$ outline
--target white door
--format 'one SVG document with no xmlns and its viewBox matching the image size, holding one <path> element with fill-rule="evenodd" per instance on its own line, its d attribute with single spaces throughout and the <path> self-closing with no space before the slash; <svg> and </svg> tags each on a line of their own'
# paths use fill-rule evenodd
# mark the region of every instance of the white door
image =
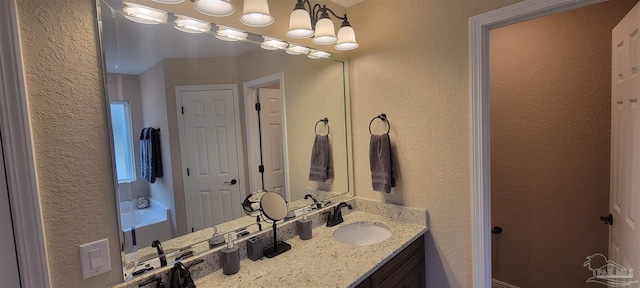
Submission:
<svg viewBox="0 0 640 288">
<path fill-rule="evenodd" d="M 640 4 L 637 4 L 613 30 L 612 37 L 612 74 L 611 169 L 610 212 L 613 216 L 613 224 L 610 231 L 609 248 L 609 255 L 608 259 L 626 267 L 633 268 L 636 275 L 633 280 L 637 280 L 640 269 L 640 227 L 636 228 L 636 221 L 640 219 L 640 107 L 638 101 L 638 97 L 640 93 L 640 79 L 639 74 L 640 46 L 638 33 L 640 28 Z"/>
<path fill-rule="evenodd" d="M 12 222 L 9 198 L 6 181 L 6 176 L 4 168 L 4 162 L 2 153 L 0 153 L 0 180 L 0 228 L 2 232 L 0 235 L 0 257 L 0 278 L 2 282 L 1 287 L 21 287 L 19 279 L 17 256 L 15 248 L 15 243 Z"/>
<path fill-rule="evenodd" d="M 218 85 L 208 86 L 185 86 L 176 88 L 176 94 L 178 105 L 183 169 L 188 226 L 195 231 L 241 217 L 240 171 L 239 166 L 237 120 L 236 93 L 234 89 L 214 88 Z"/>
<path fill-rule="evenodd" d="M 281 94 L 280 89 L 263 88 L 259 88 L 258 93 L 261 109 L 260 113 L 262 141 L 262 150 L 264 170 L 264 184 L 266 190 L 279 193 L 282 197 L 286 197 L 285 192 L 285 186 L 283 144 L 283 134 L 281 106 Z"/>
</svg>

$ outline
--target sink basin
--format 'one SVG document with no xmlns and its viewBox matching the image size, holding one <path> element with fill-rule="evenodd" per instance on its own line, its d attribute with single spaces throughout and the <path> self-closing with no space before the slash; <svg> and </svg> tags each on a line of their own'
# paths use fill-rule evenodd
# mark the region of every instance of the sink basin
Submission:
<svg viewBox="0 0 640 288">
<path fill-rule="evenodd" d="M 382 242 L 389 238 L 392 234 L 389 229 L 381 224 L 373 223 L 354 223 L 352 224 L 348 224 L 338 229 L 333 233 L 333 237 L 339 242 L 352 245 L 359 246 L 370 245 Z"/>
</svg>

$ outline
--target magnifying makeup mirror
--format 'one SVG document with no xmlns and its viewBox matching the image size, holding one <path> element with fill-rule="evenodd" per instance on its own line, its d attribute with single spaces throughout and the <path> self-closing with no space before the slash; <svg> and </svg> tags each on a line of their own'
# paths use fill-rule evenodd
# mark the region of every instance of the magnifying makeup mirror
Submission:
<svg viewBox="0 0 640 288">
<path fill-rule="evenodd" d="M 264 256 L 268 258 L 272 258 L 291 249 L 291 247 L 287 242 L 277 240 L 277 231 L 276 222 L 283 219 L 287 214 L 287 205 L 285 200 L 280 194 L 273 192 L 266 192 L 261 198 L 260 202 L 261 212 L 265 217 L 273 222 L 273 245 L 266 247 L 263 252 Z"/>
</svg>

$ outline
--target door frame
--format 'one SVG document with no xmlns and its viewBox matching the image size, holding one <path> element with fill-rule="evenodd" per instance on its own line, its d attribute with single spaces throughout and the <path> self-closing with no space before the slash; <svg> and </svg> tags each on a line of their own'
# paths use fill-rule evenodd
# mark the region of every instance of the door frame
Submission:
<svg viewBox="0 0 640 288">
<path fill-rule="evenodd" d="M 191 233 L 188 228 L 193 226 L 193 222 L 191 214 L 191 202 L 187 193 L 190 189 L 186 169 L 188 165 L 186 141 L 186 134 L 184 130 L 184 117 L 181 112 L 181 108 L 183 105 L 183 101 L 181 92 L 186 91 L 232 90 L 235 110 L 235 126 L 236 148 L 238 152 L 238 173 L 237 178 L 240 194 L 240 202 L 244 197 L 242 196 L 245 189 L 246 176 L 245 173 L 245 167 L 244 144 L 241 136 L 240 107 L 238 95 L 238 86 L 235 84 L 212 84 L 208 85 L 192 85 L 176 86 L 175 91 L 177 108 L 178 128 L 180 147 L 183 183 L 184 195 L 187 223 L 187 233 Z M 236 209 L 242 215 L 242 209 L 239 205 Z"/>
<path fill-rule="evenodd" d="M 256 168 L 260 164 L 254 161 L 252 152 L 259 150 L 258 144 L 254 141 L 249 141 L 249 139 L 256 139 L 259 137 L 258 117 L 257 113 L 252 113 L 256 109 L 251 105 L 247 105 L 253 101 L 250 97 L 253 91 L 259 88 L 275 83 L 279 83 L 281 96 L 281 110 L 283 114 L 282 120 L 283 138 L 283 154 L 285 166 L 285 199 L 288 203 L 291 200 L 290 191 L 287 140 L 286 117 L 285 109 L 286 105 L 284 79 L 284 72 L 269 75 L 252 80 L 243 83 L 243 100 L 245 104 L 245 115 L 247 151 L 247 158 L 249 161 L 249 189 L 248 194 L 257 191 L 262 187 L 255 187 L 250 180 L 257 177 Z"/>
<path fill-rule="evenodd" d="M 491 182 L 490 157 L 489 88 L 489 31 L 493 29 L 556 13 L 579 8 L 608 1 L 609 0 L 548 0 L 544 1 L 527 0 L 469 18 L 469 65 L 470 113 L 471 151 L 472 237 L 472 261 L 473 287 L 491 287 L 492 276 L 491 265 Z"/>
<path fill-rule="evenodd" d="M 12 214 L 21 282 L 23 287 L 50 287 L 50 275 L 47 257 L 45 236 L 41 212 L 40 198 L 37 186 L 37 178 L 31 131 L 31 126 L 28 109 L 28 101 L 22 61 L 16 2 L 15 0 L 0 1 L 0 39 L 4 39 L 0 43 L 0 129 L 3 133 L 2 146 L 6 168 L 7 185 L 11 202 Z"/>
</svg>

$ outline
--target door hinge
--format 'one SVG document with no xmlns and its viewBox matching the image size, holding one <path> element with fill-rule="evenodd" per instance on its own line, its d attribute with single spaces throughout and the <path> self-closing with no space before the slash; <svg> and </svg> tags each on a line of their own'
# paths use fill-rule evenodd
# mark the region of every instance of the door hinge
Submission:
<svg viewBox="0 0 640 288">
<path fill-rule="evenodd" d="M 264 173 L 264 165 L 259 165 L 258 169 L 260 173 Z"/>
<path fill-rule="evenodd" d="M 257 103 L 255 103 L 255 110 L 257 111 L 261 111 L 261 106 L 259 102 Z"/>
<path fill-rule="evenodd" d="M 181 114 L 185 115 L 183 114 L 185 114 L 184 111 L 184 106 L 181 106 Z"/>
<path fill-rule="evenodd" d="M 190 169 L 188 168 L 186 170 L 187 172 L 187 176 L 190 176 Z"/>
</svg>

